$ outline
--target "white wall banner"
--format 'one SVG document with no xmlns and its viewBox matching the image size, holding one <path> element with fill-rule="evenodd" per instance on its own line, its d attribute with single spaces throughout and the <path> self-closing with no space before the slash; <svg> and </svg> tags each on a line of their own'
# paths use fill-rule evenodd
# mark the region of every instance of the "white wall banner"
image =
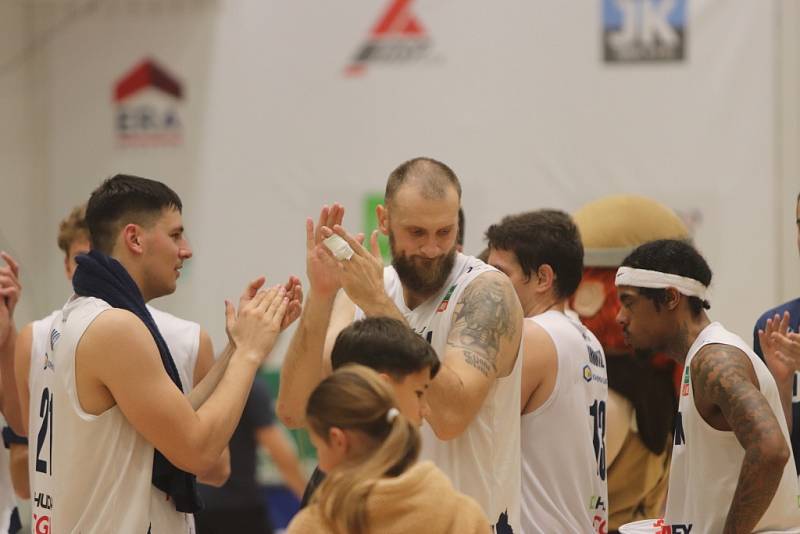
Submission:
<svg viewBox="0 0 800 534">
<path fill-rule="evenodd" d="M 37 101 L 45 107 L 47 196 L 43 201 L 42 246 L 51 246 L 48 281 L 54 308 L 67 294 L 53 240 L 57 221 L 105 177 L 116 172 L 136 173 L 166 181 L 184 197 L 186 227 L 194 249 L 176 293 L 164 306 L 209 328 L 218 346 L 224 343 L 222 299 L 236 297 L 247 280 L 264 272 L 273 282 L 304 271 L 304 217 L 317 215 L 322 203 L 343 202 L 348 209 L 344 225 L 359 231 L 362 205 L 369 194 L 382 191 L 388 172 L 407 158 L 426 154 L 451 164 L 463 182 L 468 252 L 481 251 L 483 230 L 505 214 L 544 207 L 572 210 L 602 195 L 629 192 L 649 196 L 692 216 L 697 243 L 715 271 L 713 315 L 747 338 L 757 316 L 777 299 L 775 239 L 774 193 L 774 3 L 743 0 L 602 0 L 583 2 L 509 0 L 498 4 L 479 0 L 355 0 L 350 2 L 244 0 L 203 4 L 198 10 L 98 10 L 53 38 L 38 63 Z M 177 110 L 181 126 L 181 144 L 131 149 L 118 144 L 118 104 L 108 98 L 109 88 L 147 57 L 192 93 L 182 100 L 151 81 L 144 91 Z"/>
</svg>

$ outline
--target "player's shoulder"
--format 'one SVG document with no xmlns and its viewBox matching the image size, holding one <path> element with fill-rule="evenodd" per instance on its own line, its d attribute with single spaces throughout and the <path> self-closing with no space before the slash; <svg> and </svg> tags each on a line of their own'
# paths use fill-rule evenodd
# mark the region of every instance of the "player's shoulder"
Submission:
<svg viewBox="0 0 800 534">
<path fill-rule="evenodd" d="M 168 324 L 176 327 L 185 328 L 201 328 L 198 323 L 182 318 L 170 313 L 154 307 L 148 304 L 147 308 L 154 320 L 160 328 L 162 324 Z"/>
</svg>

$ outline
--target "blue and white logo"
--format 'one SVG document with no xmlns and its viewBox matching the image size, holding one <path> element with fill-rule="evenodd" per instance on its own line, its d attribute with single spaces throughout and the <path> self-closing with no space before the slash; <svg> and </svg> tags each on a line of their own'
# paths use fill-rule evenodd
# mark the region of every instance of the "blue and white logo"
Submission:
<svg viewBox="0 0 800 534">
<path fill-rule="evenodd" d="M 604 61 L 612 63 L 621 62 L 652 62 L 681 61 L 685 59 L 686 41 L 687 0 L 602 0 Z"/>
</svg>

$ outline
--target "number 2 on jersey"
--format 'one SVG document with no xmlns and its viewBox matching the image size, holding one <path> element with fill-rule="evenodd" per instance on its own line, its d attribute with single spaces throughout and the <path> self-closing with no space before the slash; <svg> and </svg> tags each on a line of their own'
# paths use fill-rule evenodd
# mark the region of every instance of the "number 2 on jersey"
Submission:
<svg viewBox="0 0 800 534">
<path fill-rule="evenodd" d="M 53 404 L 53 395 L 50 393 L 49 388 L 45 388 L 42 394 L 41 402 L 39 411 L 42 422 L 37 439 L 36 467 L 36 471 L 39 472 L 52 475 L 52 426 Z M 42 449 L 49 435 L 48 453 L 47 460 L 40 459 Z"/>
<path fill-rule="evenodd" d="M 589 406 L 589 412 L 593 419 L 593 442 L 595 457 L 598 464 L 598 474 L 601 480 L 606 480 L 606 464 L 605 445 L 606 423 L 606 402 L 595 400 L 593 404 Z"/>
</svg>

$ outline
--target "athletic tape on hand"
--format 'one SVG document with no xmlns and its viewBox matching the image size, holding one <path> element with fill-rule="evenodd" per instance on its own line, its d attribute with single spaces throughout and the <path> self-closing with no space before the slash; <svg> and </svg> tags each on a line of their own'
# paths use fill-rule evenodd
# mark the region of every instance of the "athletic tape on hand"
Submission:
<svg viewBox="0 0 800 534">
<path fill-rule="evenodd" d="M 350 246 L 343 238 L 336 234 L 334 234 L 323 240 L 323 244 L 327 247 L 338 260 L 348 260 L 353 256 L 354 252 Z"/>
<path fill-rule="evenodd" d="M 682 295 L 698 297 L 701 300 L 708 301 L 709 288 L 697 280 L 690 278 L 662 272 L 643 269 L 637 269 L 623 266 L 618 269 L 615 279 L 615 286 L 628 286 L 644 288 L 664 289 L 671 287 L 677 289 Z"/>
</svg>

